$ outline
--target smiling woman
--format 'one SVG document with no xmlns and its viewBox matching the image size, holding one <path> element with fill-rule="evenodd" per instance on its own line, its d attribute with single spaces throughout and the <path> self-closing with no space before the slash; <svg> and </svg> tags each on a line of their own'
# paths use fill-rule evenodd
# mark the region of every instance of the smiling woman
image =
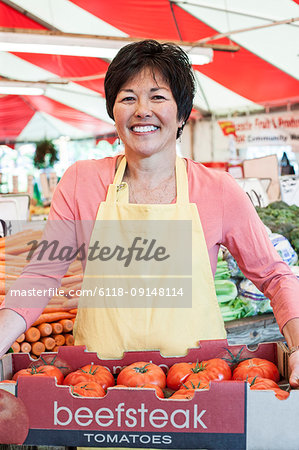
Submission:
<svg viewBox="0 0 299 450">
<path fill-rule="evenodd" d="M 126 156 L 128 163 L 124 175 L 123 181 L 127 183 L 129 188 L 129 199 L 131 203 L 171 203 L 175 198 L 176 192 L 175 171 L 176 139 L 180 136 L 191 111 L 195 89 L 195 84 L 192 70 L 187 56 L 180 48 L 170 44 L 160 44 L 151 40 L 128 45 L 121 50 L 109 67 L 105 80 L 105 85 L 108 115 L 115 120 L 115 125 L 120 138 L 124 142 Z"/>
<path fill-rule="evenodd" d="M 114 117 L 118 134 L 125 146 L 126 152 L 126 157 L 133 161 L 133 166 L 127 167 L 123 180 L 128 183 L 131 203 L 171 203 L 175 197 L 175 161 L 176 137 L 178 129 L 182 127 L 183 120 L 178 120 L 178 109 L 170 88 L 159 72 L 153 72 L 150 68 L 146 68 L 125 83 L 117 95 L 113 110 Z M 143 169 L 142 176 L 136 167 L 137 163 Z M 154 167 L 154 177 L 152 171 Z"/>
<path fill-rule="evenodd" d="M 105 91 L 108 111 L 124 144 L 124 154 L 99 160 L 79 161 L 67 170 L 57 187 L 53 197 L 49 218 L 43 238 L 48 242 L 60 240 L 59 244 L 73 249 L 99 242 L 101 248 L 125 248 L 136 239 L 142 239 L 142 245 L 150 247 L 153 242 L 169 256 L 166 262 L 152 258 L 144 258 L 136 251 L 134 260 L 124 268 L 125 254 L 119 253 L 111 265 L 96 258 L 83 260 L 85 272 L 82 288 L 95 293 L 91 308 L 80 302 L 74 330 L 76 344 L 97 352 L 101 358 L 118 358 L 127 350 L 159 349 L 163 355 L 185 355 L 188 348 L 197 347 L 200 340 L 225 338 L 226 334 L 215 291 L 213 276 L 215 272 L 220 244 L 224 245 L 236 259 L 241 270 L 271 300 L 276 319 L 290 346 L 299 346 L 299 327 L 298 280 L 274 249 L 265 229 L 247 195 L 227 173 L 216 172 L 188 159 L 176 157 L 176 139 L 180 136 L 191 111 L 195 89 L 194 77 L 188 57 L 178 46 L 146 40 L 123 47 L 110 65 L 105 80 Z M 0 354 L 6 350 L 8 342 L 12 342 L 33 323 L 46 305 L 48 298 L 36 299 L 34 308 L 16 307 L 15 299 L 6 296 L 6 309 L 0 313 Z M 48 289 L 58 287 L 68 267 L 66 261 L 55 260 L 51 265 L 48 259 L 40 261 L 33 257 L 13 289 L 22 289 L 22 283 L 42 285 Z M 108 296 L 100 296 L 99 292 L 109 292 L 116 287 L 137 295 L 128 297 L 120 307 L 113 307 Z M 291 354 L 294 385 L 298 385 L 299 365 L 299 350 Z M 158 293 L 147 304 L 142 304 L 138 292 Z M 171 296 L 163 298 L 163 292 L 182 292 L 179 306 Z M 18 321 L 17 335 L 13 325 L 7 326 L 8 321 Z M 181 247 L 179 257 L 174 252 Z"/>
</svg>

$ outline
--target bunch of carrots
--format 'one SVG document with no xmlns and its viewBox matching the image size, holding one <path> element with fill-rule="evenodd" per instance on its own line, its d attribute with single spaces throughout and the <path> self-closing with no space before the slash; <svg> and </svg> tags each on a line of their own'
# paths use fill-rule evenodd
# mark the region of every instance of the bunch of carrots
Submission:
<svg viewBox="0 0 299 450">
<path fill-rule="evenodd" d="M 38 357 L 43 351 L 57 351 L 58 347 L 62 345 L 73 345 L 74 339 L 72 334 L 73 326 L 77 312 L 78 298 L 69 295 L 70 290 L 76 290 L 81 288 L 83 276 L 81 261 L 75 260 L 69 267 L 68 271 L 62 279 L 60 290 L 63 290 L 63 295 L 52 297 L 44 311 L 32 326 L 23 334 L 18 338 L 12 346 L 13 352 L 24 352 L 29 353 L 34 357 Z M 33 240 L 39 241 L 42 236 L 42 230 L 25 230 L 4 238 L 0 238 L 0 304 L 2 303 L 6 294 L 15 280 L 19 277 L 23 269 L 28 262 L 26 258 L 30 248 L 27 244 Z"/>
</svg>

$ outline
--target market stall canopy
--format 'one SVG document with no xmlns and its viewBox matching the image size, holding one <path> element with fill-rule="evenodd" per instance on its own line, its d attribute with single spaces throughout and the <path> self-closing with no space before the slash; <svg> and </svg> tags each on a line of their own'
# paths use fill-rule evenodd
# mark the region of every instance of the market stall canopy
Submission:
<svg viewBox="0 0 299 450">
<path fill-rule="evenodd" d="M 298 52 L 299 32 L 299 0 L 253 0 L 241 2 L 237 0 L 198 0 L 194 1 L 149 0 L 145 2 L 134 0 L 44 0 L 40 2 L 33 0 L 1 0 L 0 5 L 0 28 L 0 46 L 11 31 L 16 37 L 19 31 L 28 35 L 36 33 L 40 36 L 64 34 L 96 36 L 106 36 L 110 42 L 122 38 L 152 38 L 170 41 L 199 42 L 200 46 L 214 47 L 213 61 L 205 65 L 194 65 L 198 86 L 194 107 L 200 114 L 231 114 L 242 111 L 259 111 L 268 106 L 290 105 L 299 102 L 299 61 Z M 0 95 L 0 142 L 35 140 L 45 137 L 50 138 L 66 135 L 76 138 L 111 135 L 115 131 L 113 123 L 106 113 L 103 85 L 103 81 L 110 58 L 101 59 L 97 56 L 76 56 L 68 54 L 48 54 L 19 51 L 2 51 L 0 53 L 0 84 L 9 80 L 28 82 L 31 87 L 40 88 L 41 95 Z M 239 51 L 227 51 L 230 47 L 239 47 Z"/>
</svg>

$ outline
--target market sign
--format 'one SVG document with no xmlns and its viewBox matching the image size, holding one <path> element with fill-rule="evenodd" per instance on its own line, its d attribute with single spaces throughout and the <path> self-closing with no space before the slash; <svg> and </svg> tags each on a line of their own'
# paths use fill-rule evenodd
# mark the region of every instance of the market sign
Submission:
<svg viewBox="0 0 299 450">
<path fill-rule="evenodd" d="M 248 116 L 237 117 L 227 120 L 219 120 L 218 124 L 222 132 L 223 136 L 233 135 L 237 148 L 242 148 L 252 146 L 272 146 L 291 145 L 293 150 L 299 152 L 299 113 L 296 111 L 291 111 L 274 114 L 263 114 Z"/>
</svg>

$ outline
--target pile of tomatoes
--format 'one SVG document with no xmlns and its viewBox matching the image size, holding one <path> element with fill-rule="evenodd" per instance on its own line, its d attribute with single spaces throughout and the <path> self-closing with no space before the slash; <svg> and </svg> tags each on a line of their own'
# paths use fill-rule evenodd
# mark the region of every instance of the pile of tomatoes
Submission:
<svg viewBox="0 0 299 450">
<path fill-rule="evenodd" d="M 18 371 L 13 377 L 14 382 L 21 376 L 56 376 L 57 384 L 71 386 L 71 392 L 75 395 L 89 397 L 105 397 L 108 388 L 130 387 L 147 389 L 148 388 L 155 389 L 158 398 L 181 399 L 189 399 L 193 397 L 196 390 L 209 389 L 210 381 L 221 382 L 231 380 L 238 380 L 249 381 L 251 390 L 273 390 L 279 399 L 284 399 L 288 397 L 289 393 L 279 387 L 277 383 L 280 378 L 279 371 L 275 364 L 265 359 L 257 358 L 246 359 L 236 364 L 232 370 L 229 364 L 223 359 L 215 358 L 199 362 L 190 363 L 182 362 L 172 365 L 166 374 L 157 364 L 144 361 L 140 361 L 123 368 L 115 379 L 112 374 L 106 367 L 96 364 L 88 364 L 72 372 L 64 364 L 56 362 L 55 358 L 51 361 L 43 361 L 39 364 Z"/>
</svg>

